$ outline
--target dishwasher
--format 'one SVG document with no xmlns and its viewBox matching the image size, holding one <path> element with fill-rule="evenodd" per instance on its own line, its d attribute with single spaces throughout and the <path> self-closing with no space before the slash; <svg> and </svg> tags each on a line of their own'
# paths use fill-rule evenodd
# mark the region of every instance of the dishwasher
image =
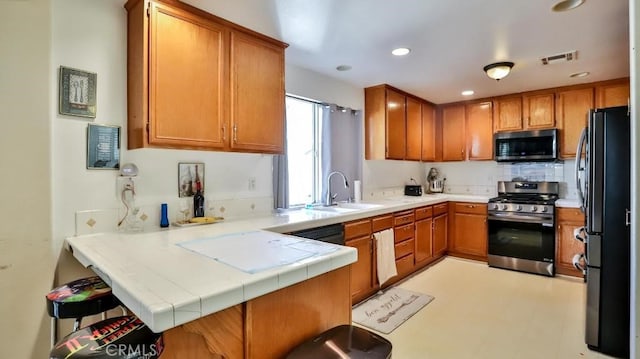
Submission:
<svg viewBox="0 0 640 359">
<path fill-rule="evenodd" d="M 317 227 L 290 233 L 290 235 L 331 243 L 341 245 L 345 245 L 344 232 L 344 228 L 342 223 L 336 224 L 319 227 Z"/>
</svg>

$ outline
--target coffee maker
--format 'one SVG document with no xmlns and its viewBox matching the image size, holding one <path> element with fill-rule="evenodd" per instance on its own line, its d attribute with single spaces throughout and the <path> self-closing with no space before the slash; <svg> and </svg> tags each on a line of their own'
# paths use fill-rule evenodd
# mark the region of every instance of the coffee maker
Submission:
<svg viewBox="0 0 640 359">
<path fill-rule="evenodd" d="M 427 193 L 440 193 L 444 192 L 444 183 L 446 180 L 446 178 L 442 179 L 439 179 L 439 171 L 435 168 L 431 168 L 428 173 L 427 178 Z"/>
</svg>

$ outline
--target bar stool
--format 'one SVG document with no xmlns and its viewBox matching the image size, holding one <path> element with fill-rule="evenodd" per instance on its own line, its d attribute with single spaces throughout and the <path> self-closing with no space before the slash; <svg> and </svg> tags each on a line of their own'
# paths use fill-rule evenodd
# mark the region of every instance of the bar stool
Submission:
<svg viewBox="0 0 640 359">
<path fill-rule="evenodd" d="M 156 359 L 160 356 L 164 349 L 162 333 L 153 333 L 144 323 L 134 316 L 120 316 L 98 322 L 71 333 L 58 342 L 50 352 L 49 359 Z"/>
<path fill-rule="evenodd" d="M 111 289 L 99 276 L 94 276 L 76 280 L 65 284 L 50 291 L 46 296 L 48 313 L 52 319 L 51 330 L 51 345 L 53 346 L 57 339 L 57 320 L 62 319 L 75 318 L 73 332 L 77 331 L 80 327 L 82 318 L 88 316 L 102 313 L 104 321 L 106 311 L 115 308 L 121 304 L 118 300 L 112 293 Z"/>
</svg>

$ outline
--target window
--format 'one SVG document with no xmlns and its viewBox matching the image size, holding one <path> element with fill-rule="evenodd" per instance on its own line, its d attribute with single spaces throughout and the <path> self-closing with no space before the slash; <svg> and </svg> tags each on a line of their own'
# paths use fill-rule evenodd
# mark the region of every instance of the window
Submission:
<svg viewBox="0 0 640 359">
<path fill-rule="evenodd" d="M 320 104 L 294 97 L 286 96 L 287 137 L 288 175 L 289 199 L 289 206 L 292 207 L 320 201 L 321 196 L 320 141 L 320 117 L 322 108 Z"/>
</svg>

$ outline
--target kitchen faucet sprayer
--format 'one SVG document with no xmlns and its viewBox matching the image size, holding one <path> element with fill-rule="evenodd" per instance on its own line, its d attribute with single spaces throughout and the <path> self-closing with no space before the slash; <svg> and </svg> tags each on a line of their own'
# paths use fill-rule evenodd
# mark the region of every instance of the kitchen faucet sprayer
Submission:
<svg viewBox="0 0 640 359">
<path fill-rule="evenodd" d="M 337 194 L 332 194 L 331 187 L 331 178 L 334 174 L 338 174 L 343 178 L 344 182 L 344 188 L 349 188 L 348 180 L 347 179 L 343 172 L 337 171 L 332 171 L 327 177 L 327 192 L 324 204 L 326 206 L 330 206 L 336 204 L 332 201 L 336 198 Z"/>
</svg>

